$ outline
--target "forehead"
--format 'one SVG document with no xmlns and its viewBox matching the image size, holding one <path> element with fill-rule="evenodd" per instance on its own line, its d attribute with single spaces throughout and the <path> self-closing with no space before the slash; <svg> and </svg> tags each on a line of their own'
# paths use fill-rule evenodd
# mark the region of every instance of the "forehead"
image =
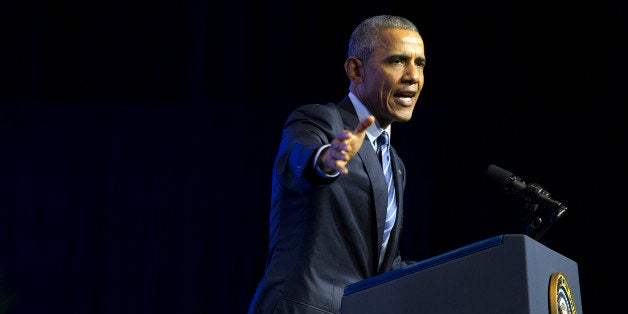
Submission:
<svg viewBox="0 0 628 314">
<path fill-rule="evenodd" d="M 388 53 L 416 54 L 423 55 L 424 49 L 424 44 L 421 35 L 415 31 L 400 29 L 388 29 L 383 32 L 381 38 L 381 45 L 376 48 L 376 50 L 381 50 L 388 51 Z"/>
</svg>

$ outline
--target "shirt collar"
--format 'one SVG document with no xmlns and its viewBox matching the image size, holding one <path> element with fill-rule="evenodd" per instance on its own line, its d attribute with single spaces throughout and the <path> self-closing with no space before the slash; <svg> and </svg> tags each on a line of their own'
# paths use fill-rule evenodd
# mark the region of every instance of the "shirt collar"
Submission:
<svg viewBox="0 0 628 314">
<path fill-rule="evenodd" d="M 384 129 L 376 119 L 374 123 L 366 130 L 366 136 L 368 137 L 369 141 L 375 150 L 377 149 L 377 145 L 376 140 L 383 131 L 387 131 L 390 138 L 391 134 L 391 125 L 390 125 Z M 350 91 L 348 95 L 358 116 L 360 122 L 371 114 L 367 107 Z"/>
</svg>

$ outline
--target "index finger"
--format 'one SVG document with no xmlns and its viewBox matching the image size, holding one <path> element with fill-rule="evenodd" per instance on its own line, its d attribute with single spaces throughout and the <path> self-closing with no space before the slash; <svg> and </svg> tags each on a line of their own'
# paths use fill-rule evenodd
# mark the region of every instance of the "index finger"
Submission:
<svg viewBox="0 0 628 314">
<path fill-rule="evenodd" d="M 356 134 L 365 132 L 366 129 L 373 124 L 375 120 L 374 116 L 371 115 L 369 116 L 360 122 L 360 123 L 353 132 L 353 134 Z"/>
</svg>

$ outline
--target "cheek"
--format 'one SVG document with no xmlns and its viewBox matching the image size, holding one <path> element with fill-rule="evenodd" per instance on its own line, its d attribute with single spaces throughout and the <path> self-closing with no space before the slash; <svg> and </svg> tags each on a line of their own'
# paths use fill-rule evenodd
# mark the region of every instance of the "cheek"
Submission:
<svg viewBox="0 0 628 314">
<path fill-rule="evenodd" d="M 395 89 L 395 84 L 393 81 L 387 80 L 382 82 L 381 88 L 383 96 L 390 97 L 392 97 Z"/>
</svg>

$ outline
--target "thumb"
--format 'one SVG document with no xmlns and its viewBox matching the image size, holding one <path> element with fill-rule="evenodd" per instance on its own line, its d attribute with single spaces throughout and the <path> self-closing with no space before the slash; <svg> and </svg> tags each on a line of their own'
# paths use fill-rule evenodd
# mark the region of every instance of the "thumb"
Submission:
<svg viewBox="0 0 628 314">
<path fill-rule="evenodd" d="M 357 136 L 361 136 L 365 131 L 365 130 L 373 124 L 375 120 L 374 116 L 371 115 L 369 116 L 360 122 L 360 123 L 352 133 Z"/>
</svg>

